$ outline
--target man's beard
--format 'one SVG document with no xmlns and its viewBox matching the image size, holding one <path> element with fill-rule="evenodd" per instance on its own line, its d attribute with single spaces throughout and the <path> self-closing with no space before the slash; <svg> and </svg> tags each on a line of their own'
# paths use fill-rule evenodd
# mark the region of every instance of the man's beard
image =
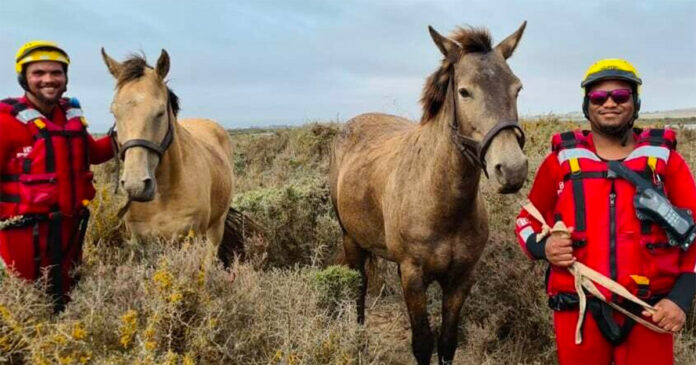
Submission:
<svg viewBox="0 0 696 365">
<path fill-rule="evenodd" d="M 55 97 L 51 98 L 45 96 L 40 92 L 35 92 L 31 91 L 31 94 L 35 97 L 42 103 L 48 105 L 56 105 L 59 101 L 67 89 L 67 86 L 63 86 L 60 90 L 56 95 Z"/>
<path fill-rule="evenodd" d="M 596 123 L 592 123 L 593 127 L 599 132 L 604 135 L 610 137 L 617 139 L 621 141 L 622 145 L 625 145 L 630 132 L 632 128 L 634 123 L 633 118 L 631 120 L 622 124 L 618 126 L 610 125 L 611 126 L 603 125 Z"/>
</svg>

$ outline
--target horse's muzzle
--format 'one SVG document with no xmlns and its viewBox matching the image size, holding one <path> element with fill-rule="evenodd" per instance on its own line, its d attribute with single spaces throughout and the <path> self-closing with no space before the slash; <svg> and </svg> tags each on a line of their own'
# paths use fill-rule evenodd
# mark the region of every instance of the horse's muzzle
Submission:
<svg viewBox="0 0 696 365">
<path fill-rule="evenodd" d="M 156 184 L 153 178 L 145 178 L 139 183 L 130 183 L 125 180 L 121 179 L 121 184 L 128 195 L 129 199 L 138 202 L 148 202 L 153 200 L 155 195 L 156 189 Z"/>
</svg>

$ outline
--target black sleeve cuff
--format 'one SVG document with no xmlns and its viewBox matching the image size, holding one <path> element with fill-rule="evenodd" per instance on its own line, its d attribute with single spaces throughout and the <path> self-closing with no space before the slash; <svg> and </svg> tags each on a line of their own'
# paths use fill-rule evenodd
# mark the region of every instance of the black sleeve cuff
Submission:
<svg viewBox="0 0 696 365">
<path fill-rule="evenodd" d="M 544 237 L 540 242 L 536 242 L 537 238 L 537 233 L 530 235 L 526 242 L 526 247 L 528 251 L 532 256 L 536 260 L 542 259 L 546 260 L 545 248 L 548 236 Z"/>
<path fill-rule="evenodd" d="M 682 273 L 677 279 L 671 291 L 667 296 L 667 298 L 679 306 L 685 313 L 689 313 L 690 308 L 695 294 L 696 294 L 696 273 Z"/>
</svg>

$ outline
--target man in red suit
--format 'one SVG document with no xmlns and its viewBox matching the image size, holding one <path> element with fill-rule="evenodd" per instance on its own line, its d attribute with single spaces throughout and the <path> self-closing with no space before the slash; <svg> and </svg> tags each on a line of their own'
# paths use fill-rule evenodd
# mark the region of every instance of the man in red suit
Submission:
<svg viewBox="0 0 696 365">
<path fill-rule="evenodd" d="M 87 124 L 77 99 L 62 98 L 66 88 L 70 60 L 66 52 L 53 42 L 33 41 L 22 46 L 18 51 L 15 62 L 18 81 L 25 92 L 22 97 L 0 100 L 0 220 L 4 222 L 0 231 L 0 256 L 8 271 L 29 280 L 36 280 L 44 274 L 48 275 L 48 288 L 58 311 L 63 308 L 68 299 L 67 294 L 74 284 L 72 271 L 81 261 L 83 240 L 89 214 L 87 206 L 95 193 L 89 164 L 103 163 L 114 156 L 108 136 L 95 140 L 86 130 Z"/>
<path fill-rule="evenodd" d="M 683 327 L 696 290 L 696 247 L 691 239 L 674 240 L 669 226 L 661 222 L 638 217 L 635 204 L 636 184 L 609 171 L 609 165 L 619 163 L 639 174 L 647 185 L 667 198 L 672 206 L 696 212 L 696 189 L 692 175 L 683 157 L 676 150 L 675 132 L 668 129 L 647 129 L 632 128 L 640 107 L 639 93 L 642 82 L 635 68 L 623 59 L 604 59 L 589 68 L 581 85 L 585 92 L 583 110 L 590 123 L 590 130 L 569 131 L 555 135 L 552 140 L 552 150 L 540 166 L 528 198 L 550 224 L 559 220 L 573 229 L 570 235 L 556 234 L 540 239 L 543 225 L 523 210 L 516 219 L 516 233 L 521 247 L 530 258 L 549 261 L 546 287 L 550 305 L 554 312 L 554 323 L 559 363 L 564 364 L 670 364 L 674 362 L 672 334 Z M 575 329 L 579 318 L 578 299 L 573 277 L 567 268 L 578 261 L 614 280 L 657 309 L 652 315 L 630 305 L 601 287 L 605 297 L 652 322 L 669 333 L 657 333 L 635 322 L 592 296 L 588 300 L 588 315 L 581 319 L 582 343 L 575 343 Z"/>
</svg>

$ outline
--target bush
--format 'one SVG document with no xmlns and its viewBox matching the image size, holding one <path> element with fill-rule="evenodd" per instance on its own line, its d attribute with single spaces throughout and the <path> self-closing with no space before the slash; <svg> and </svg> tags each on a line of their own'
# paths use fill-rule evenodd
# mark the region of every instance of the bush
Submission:
<svg viewBox="0 0 696 365">
<path fill-rule="evenodd" d="M 342 302 L 350 302 L 356 300 L 359 294 L 360 274 L 356 271 L 343 266 L 333 265 L 315 273 L 312 278 L 312 282 L 319 293 L 319 304 L 323 307 L 328 309 L 331 313 L 335 313 Z"/>
<path fill-rule="evenodd" d="M 340 236 L 340 229 L 334 215 L 329 197 L 328 186 L 325 181 L 317 178 L 309 178 L 304 181 L 292 182 L 280 188 L 269 188 L 254 190 L 236 195 L 233 202 L 234 207 L 250 217 L 265 229 L 264 237 L 268 244 L 268 265 L 274 267 L 288 267 L 296 264 L 305 265 L 324 265 L 333 259 Z"/>
</svg>

